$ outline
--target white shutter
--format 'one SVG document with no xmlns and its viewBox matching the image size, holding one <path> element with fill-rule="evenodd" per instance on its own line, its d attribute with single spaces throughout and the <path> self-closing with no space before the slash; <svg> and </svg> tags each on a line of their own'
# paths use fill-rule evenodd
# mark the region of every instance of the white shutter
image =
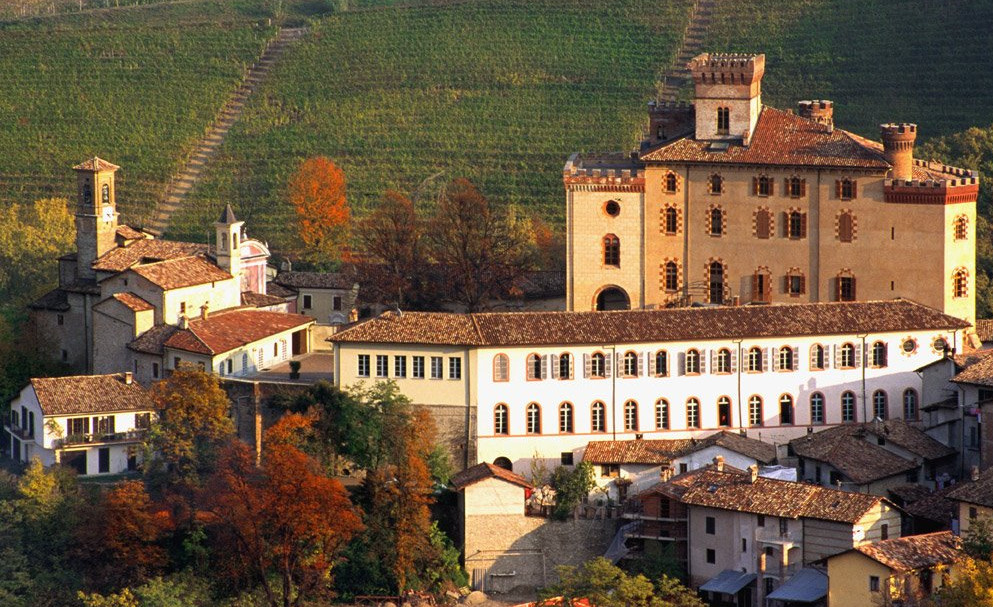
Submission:
<svg viewBox="0 0 993 607">
<path fill-rule="evenodd" d="M 678 371 L 681 376 L 686 374 L 686 353 L 681 351 L 678 355 Z"/>
<path fill-rule="evenodd" d="M 780 353 L 778 348 L 770 348 L 770 352 L 772 357 L 772 368 L 774 371 L 778 371 L 781 369 L 780 360 Z"/>
<path fill-rule="evenodd" d="M 573 379 L 575 378 L 574 361 L 575 363 L 574 356 L 570 354 L 569 357 L 569 379 Z"/>
<path fill-rule="evenodd" d="M 592 371 L 592 363 L 590 354 L 584 353 L 583 358 L 584 356 L 584 377 L 587 378 L 591 377 Z"/>
<path fill-rule="evenodd" d="M 717 359 L 718 354 L 718 350 L 710 350 L 710 366 L 715 373 L 718 368 Z"/>
<path fill-rule="evenodd" d="M 605 362 L 605 377 L 612 377 L 613 369 L 613 356 L 609 357 L 605 356 L 604 358 Z"/>
<path fill-rule="evenodd" d="M 704 350 L 700 350 L 699 355 L 699 373 L 704 375 L 707 371 L 707 359 L 708 353 Z"/>
<path fill-rule="evenodd" d="M 772 348 L 767 349 L 762 347 L 761 351 L 762 355 L 762 370 L 767 372 L 770 368 L 769 361 L 770 353 Z"/>
<path fill-rule="evenodd" d="M 654 352 L 646 352 L 645 354 L 648 359 L 648 376 L 654 376 L 657 374 L 656 361 L 656 356 Z"/>
<path fill-rule="evenodd" d="M 793 370 L 800 370 L 799 363 L 800 358 L 799 355 L 800 347 L 796 345 L 792 347 L 793 361 Z"/>
<path fill-rule="evenodd" d="M 559 378 L 559 356 L 554 354 L 549 356 L 551 376 L 554 380 Z"/>
<path fill-rule="evenodd" d="M 638 353 L 637 364 L 637 376 L 640 377 L 644 376 L 645 360 L 647 354 L 643 352 Z"/>
<path fill-rule="evenodd" d="M 544 380 L 547 379 L 549 374 L 548 371 L 549 355 L 542 355 L 541 358 L 540 379 Z"/>
<path fill-rule="evenodd" d="M 739 348 L 736 347 L 731 350 L 730 359 L 730 372 L 733 374 L 737 372 L 738 359 L 739 353 Z"/>
<path fill-rule="evenodd" d="M 863 362 L 863 351 L 861 343 L 857 343 L 855 347 L 855 366 L 858 367 L 862 366 Z"/>
<path fill-rule="evenodd" d="M 834 353 L 833 359 L 834 361 L 834 368 L 840 369 L 842 367 L 841 354 L 841 348 L 836 344 L 832 346 Z"/>
</svg>

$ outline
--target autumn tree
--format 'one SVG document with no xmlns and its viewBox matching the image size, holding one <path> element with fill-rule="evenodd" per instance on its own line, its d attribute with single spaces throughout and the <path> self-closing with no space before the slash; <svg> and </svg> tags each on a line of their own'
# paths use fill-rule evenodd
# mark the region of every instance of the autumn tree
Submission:
<svg viewBox="0 0 993 607">
<path fill-rule="evenodd" d="M 327 157 L 314 157 L 304 161 L 288 181 L 289 199 L 295 210 L 299 235 L 306 248 L 306 253 L 312 262 L 319 264 L 342 259 L 347 244 L 350 213 L 346 197 L 346 181 L 344 173 Z"/>
<path fill-rule="evenodd" d="M 267 605 L 274 607 L 299 606 L 304 599 L 325 596 L 330 590 L 330 576 L 340 551 L 363 526 L 340 482 L 325 475 L 318 464 L 287 440 L 293 430 L 306 426 L 297 415 L 289 415 L 268 432 L 279 439 L 265 442 L 260 467 L 247 446 L 237 440 L 229 443 L 202 494 L 203 508 L 214 518 L 218 543 L 217 555 L 229 564 L 226 573 L 237 576 L 248 576 L 263 589 Z"/>
<path fill-rule="evenodd" d="M 557 568 L 560 579 L 558 583 L 543 589 L 539 593 L 539 605 L 574 605 L 578 600 L 585 599 L 597 607 L 704 607 L 704 603 L 690 590 L 674 579 L 663 576 L 654 582 L 640 574 L 630 576 L 602 556 L 585 563 L 580 567 L 562 566 Z"/>
<path fill-rule="evenodd" d="M 6 301 L 24 302 L 36 298 L 57 284 L 57 258 L 71 248 L 75 233 L 75 223 L 65 198 L 40 199 L 31 204 L 15 204 L 0 207 L 0 295 Z"/>
<path fill-rule="evenodd" d="M 565 269 L 566 261 L 565 254 L 566 250 L 564 234 L 561 229 L 555 229 L 539 216 L 535 215 L 531 218 L 532 236 L 535 249 L 536 263 L 537 267 L 543 270 L 553 271 Z"/>
<path fill-rule="evenodd" d="M 441 196 L 426 234 L 433 260 L 439 264 L 446 277 L 446 282 L 452 300 L 461 304 L 471 313 L 484 309 L 490 300 L 509 292 L 513 285 L 531 266 L 526 239 L 520 230 L 515 230 L 513 217 L 506 207 L 494 205 L 467 179 L 455 179 L 447 186 Z"/>
<path fill-rule="evenodd" d="M 423 293 L 425 279 L 425 262 L 421 245 L 422 229 L 413 203 L 406 195 L 389 189 L 380 204 L 365 218 L 360 222 L 357 235 L 364 257 L 375 266 L 371 270 L 377 275 L 374 281 L 382 303 L 394 304 L 404 309 L 408 308 L 408 302 Z"/>
</svg>

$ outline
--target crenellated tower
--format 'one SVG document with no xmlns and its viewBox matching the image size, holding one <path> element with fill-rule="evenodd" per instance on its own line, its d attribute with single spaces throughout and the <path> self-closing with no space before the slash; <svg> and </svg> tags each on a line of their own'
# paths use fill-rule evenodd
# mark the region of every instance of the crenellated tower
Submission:
<svg viewBox="0 0 993 607">
<path fill-rule="evenodd" d="M 761 83 L 765 66 L 765 54 L 718 54 L 702 53 L 687 64 L 695 84 L 695 131 L 697 140 L 739 140 L 748 145 L 755 130 L 761 110 Z"/>
<path fill-rule="evenodd" d="M 905 181 L 913 179 L 913 153 L 914 145 L 917 135 L 917 125 L 909 123 L 901 123 L 897 124 L 886 124 L 880 125 L 882 140 L 886 159 L 892 166 L 890 178 Z"/>
<path fill-rule="evenodd" d="M 84 280 L 92 280 L 96 277 L 92 266 L 93 262 L 116 246 L 115 240 L 118 223 L 115 192 L 115 173 L 119 167 L 96 156 L 72 168 L 77 173 L 77 207 L 75 216 L 77 255 L 77 278 Z"/>
</svg>

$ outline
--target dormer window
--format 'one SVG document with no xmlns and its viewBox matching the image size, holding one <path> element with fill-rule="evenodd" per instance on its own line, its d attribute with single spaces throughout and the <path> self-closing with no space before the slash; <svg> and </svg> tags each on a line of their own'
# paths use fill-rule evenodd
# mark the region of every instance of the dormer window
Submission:
<svg viewBox="0 0 993 607">
<path fill-rule="evenodd" d="M 721 107 L 717 109 L 717 135 L 728 135 L 730 131 L 729 126 L 729 108 L 725 107 Z"/>
</svg>

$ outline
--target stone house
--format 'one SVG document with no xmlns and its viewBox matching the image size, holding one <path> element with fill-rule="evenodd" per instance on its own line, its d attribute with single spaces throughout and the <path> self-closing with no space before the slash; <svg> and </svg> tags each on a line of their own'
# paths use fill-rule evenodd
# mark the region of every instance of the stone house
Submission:
<svg viewBox="0 0 993 607">
<path fill-rule="evenodd" d="M 282 271 L 271 282 L 295 294 L 295 306 L 292 310 L 315 318 L 318 325 L 342 325 L 349 322 L 351 312 L 356 306 L 359 290 L 359 286 L 351 272 L 318 272 Z"/>
<path fill-rule="evenodd" d="M 981 518 L 989 520 L 993 519 L 993 469 L 987 469 L 981 473 L 974 468 L 969 481 L 965 481 L 954 487 L 944 494 L 945 498 L 952 501 L 954 505 L 954 516 L 951 528 L 959 534 L 966 534 L 969 530 L 971 523 Z"/>
</svg>

